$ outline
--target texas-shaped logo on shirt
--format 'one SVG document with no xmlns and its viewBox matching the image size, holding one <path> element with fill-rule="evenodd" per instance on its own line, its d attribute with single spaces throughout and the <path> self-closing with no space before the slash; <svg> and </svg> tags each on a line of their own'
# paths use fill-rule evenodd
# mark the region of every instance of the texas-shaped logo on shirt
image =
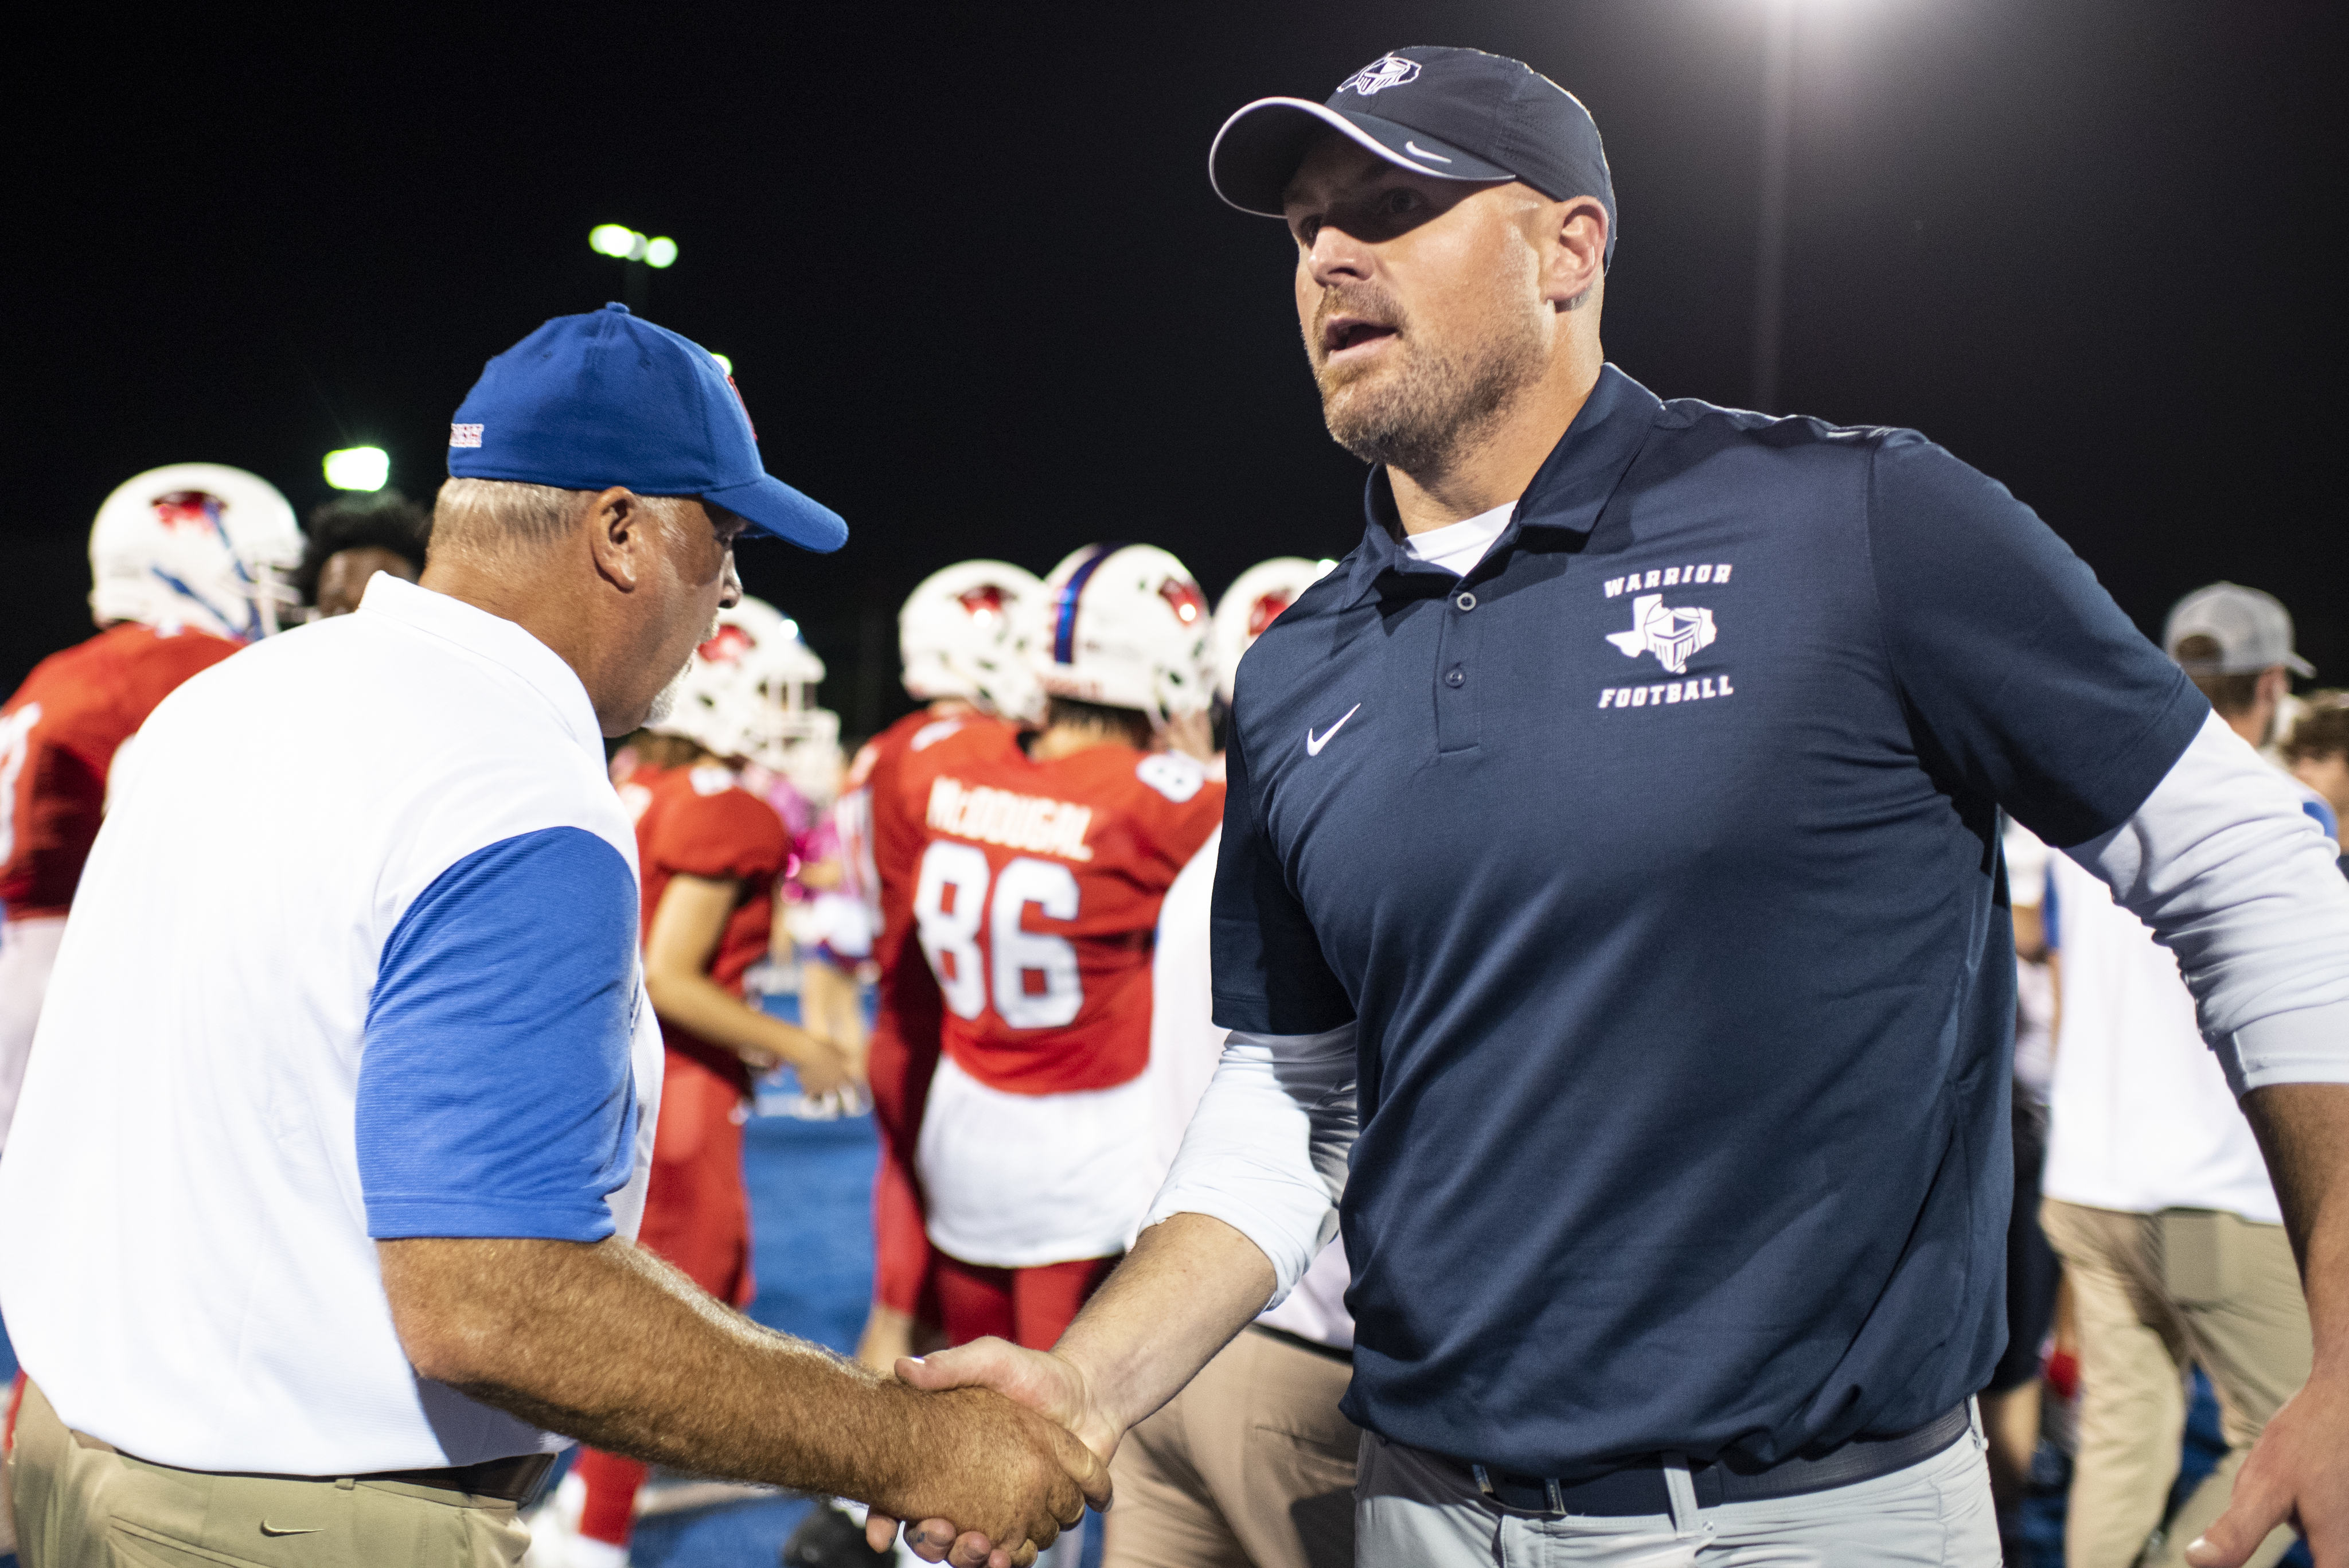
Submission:
<svg viewBox="0 0 2349 1568">
<path fill-rule="evenodd" d="M 1607 639 L 1627 657 L 1636 659 L 1646 653 L 1653 653 L 1666 671 L 1678 675 L 1685 672 L 1689 657 L 1715 641 L 1717 634 L 1711 608 L 1693 607 L 1666 607 L 1661 594 L 1640 595 L 1631 604 L 1633 626 L 1627 631 L 1605 634 Z"/>
</svg>

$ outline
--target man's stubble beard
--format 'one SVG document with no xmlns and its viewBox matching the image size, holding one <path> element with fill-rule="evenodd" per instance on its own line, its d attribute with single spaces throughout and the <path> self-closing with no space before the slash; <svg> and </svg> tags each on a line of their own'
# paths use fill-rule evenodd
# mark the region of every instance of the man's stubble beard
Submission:
<svg viewBox="0 0 2349 1568">
<path fill-rule="evenodd" d="M 686 658 L 671 679 L 653 698 L 643 722 L 643 727 L 657 726 L 672 717 L 681 698 L 682 690 L 692 667 L 693 649 L 688 649 Z M 721 623 L 714 614 L 709 624 L 697 642 L 697 647 L 716 638 Z"/>
<path fill-rule="evenodd" d="M 667 721 L 675 713 L 690 665 L 690 659 L 652 699 L 644 722 L 646 727 L 657 726 Z"/>
<path fill-rule="evenodd" d="M 1470 343 L 1450 346 L 1432 342 L 1413 331 L 1408 318 L 1380 293 L 1372 315 L 1400 327 L 1387 358 L 1400 352 L 1400 363 L 1335 375 L 1324 364 L 1314 364 L 1328 428 L 1333 439 L 1361 462 L 1387 466 L 1426 479 L 1446 472 L 1545 370 L 1547 348 L 1533 312 L 1504 306 L 1491 317 L 1492 327 Z M 1320 319 L 1365 298 L 1361 290 L 1325 301 L 1313 327 L 1318 338 Z"/>
</svg>

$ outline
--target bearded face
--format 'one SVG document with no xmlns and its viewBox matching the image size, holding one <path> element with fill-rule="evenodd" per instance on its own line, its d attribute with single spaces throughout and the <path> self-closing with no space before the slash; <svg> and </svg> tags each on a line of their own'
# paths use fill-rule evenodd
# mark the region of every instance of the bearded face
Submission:
<svg viewBox="0 0 2349 1568">
<path fill-rule="evenodd" d="M 1334 136 L 1308 156 L 1286 197 L 1288 221 L 1299 248 L 1296 291 L 1300 325 L 1331 436 L 1360 459 L 1419 475 L 1444 470 L 1547 370 L 1556 330 L 1553 309 L 1545 299 L 1533 227 L 1543 199 L 1523 187 L 1442 181 L 1399 169 Z"/>
<path fill-rule="evenodd" d="M 1330 434 L 1358 459 L 1414 473 L 1442 471 L 1542 374 L 1548 350 L 1540 311 L 1524 293 L 1492 286 L 1493 279 L 1463 280 L 1477 296 L 1475 310 L 1457 298 L 1443 313 L 1409 311 L 1375 282 L 1327 289 L 1306 336 Z"/>
</svg>

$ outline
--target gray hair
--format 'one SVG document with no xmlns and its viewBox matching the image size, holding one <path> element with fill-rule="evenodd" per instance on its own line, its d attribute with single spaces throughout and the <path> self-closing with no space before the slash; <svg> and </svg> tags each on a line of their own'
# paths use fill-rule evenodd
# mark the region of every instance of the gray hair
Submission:
<svg viewBox="0 0 2349 1568">
<path fill-rule="evenodd" d="M 450 478 L 440 490 L 433 511 L 433 532 L 437 540 L 492 546 L 507 543 L 544 544 L 560 538 L 573 524 L 585 500 L 600 492 L 566 489 L 528 483 L 471 478 Z"/>
</svg>

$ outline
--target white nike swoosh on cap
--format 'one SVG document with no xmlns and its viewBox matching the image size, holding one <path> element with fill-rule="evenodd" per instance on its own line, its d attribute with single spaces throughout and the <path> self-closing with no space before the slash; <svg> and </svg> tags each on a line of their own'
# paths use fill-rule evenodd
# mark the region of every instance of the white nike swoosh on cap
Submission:
<svg viewBox="0 0 2349 1568">
<path fill-rule="evenodd" d="M 1331 738 L 1362 705 L 1359 702 L 1317 739 L 1309 725 L 1307 746 L 1309 756 L 1318 756 Z"/>
<path fill-rule="evenodd" d="M 1405 144 L 1406 151 L 1415 156 L 1434 161 L 1447 163 L 1454 161 L 1450 158 L 1430 152 L 1417 147 L 1415 143 L 1407 139 Z"/>
</svg>

